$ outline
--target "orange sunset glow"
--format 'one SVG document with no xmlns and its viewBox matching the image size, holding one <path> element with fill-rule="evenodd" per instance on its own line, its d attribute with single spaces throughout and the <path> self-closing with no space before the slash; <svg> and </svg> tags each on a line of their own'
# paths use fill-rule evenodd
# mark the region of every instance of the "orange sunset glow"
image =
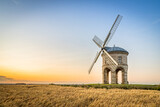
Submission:
<svg viewBox="0 0 160 107">
<path fill-rule="evenodd" d="M 150 7 L 150 5 L 146 4 L 141 7 L 143 3 L 137 4 L 126 2 L 124 3 L 120 2 L 114 3 L 111 1 L 103 1 L 99 2 L 95 1 L 65 1 L 61 2 L 55 0 L 51 3 L 47 2 L 26 2 L 22 0 L 8 0 L 4 1 L 0 1 L 0 23 L 0 83 L 15 83 L 19 82 L 30 83 L 74 83 L 72 84 L 81 83 L 102 83 L 102 56 L 98 59 L 93 68 L 91 74 L 88 74 L 88 70 L 94 58 L 96 53 L 99 49 L 91 39 L 96 35 L 103 40 L 105 39 L 118 13 L 119 14 L 123 15 L 123 19 L 113 37 L 107 46 L 119 46 L 124 48 L 129 52 L 128 59 L 128 79 L 129 83 L 160 84 L 160 41 L 159 43 L 160 37 L 160 21 L 159 6 L 154 6 Z M 149 15 L 145 14 L 149 12 Z"/>
</svg>

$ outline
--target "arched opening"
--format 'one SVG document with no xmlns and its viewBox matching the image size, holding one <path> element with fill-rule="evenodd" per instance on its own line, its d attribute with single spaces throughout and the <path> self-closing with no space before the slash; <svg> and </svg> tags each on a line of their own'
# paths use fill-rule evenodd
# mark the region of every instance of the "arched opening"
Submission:
<svg viewBox="0 0 160 107">
<path fill-rule="evenodd" d="M 104 75 L 103 80 L 104 84 L 108 84 L 111 83 L 111 70 L 109 68 L 105 68 L 104 71 L 103 77 Z"/>
<path fill-rule="evenodd" d="M 116 72 L 117 80 L 117 84 L 122 84 L 122 71 L 120 70 Z"/>
<path fill-rule="evenodd" d="M 111 84 L 111 72 L 110 70 L 108 74 L 109 76 L 109 84 Z"/>
<path fill-rule="evenodd" d="M 119 84 L 124 84 L 124 69 L 122 68 L 118 68 L 116 71 L 116 83 Z"/>
</svg>

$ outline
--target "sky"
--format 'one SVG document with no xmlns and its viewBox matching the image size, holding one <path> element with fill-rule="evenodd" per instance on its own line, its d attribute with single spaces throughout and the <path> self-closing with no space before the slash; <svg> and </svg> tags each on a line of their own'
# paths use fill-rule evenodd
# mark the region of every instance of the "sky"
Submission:
<svg viewBox="0 0 160 107">
<path fill-rule="evenodd" d="M 128 79 L 129 83 L 160 84 L 160 41 L 159 43 L 160 37 L 160 1 L 158 0 L 51 0 L 37 0 L 33 1 L 29 0 L 0 0 L 0 83 L 15 82 L 29 82 L 52 83 L 102 83 L 102 58 L 100 57 L 96 63 L 90 75 L 88 74 L 88 70 L 96 54 L 96 52 L 100 50 L 92 40 L 95 35 L 104 41 L 117 15 L 119 14 L 123 16 L 123 18 L 113 37 L 107 46 L 116 46 L 124 48 L 129 52 L 128 59 Z"/>
</svg>

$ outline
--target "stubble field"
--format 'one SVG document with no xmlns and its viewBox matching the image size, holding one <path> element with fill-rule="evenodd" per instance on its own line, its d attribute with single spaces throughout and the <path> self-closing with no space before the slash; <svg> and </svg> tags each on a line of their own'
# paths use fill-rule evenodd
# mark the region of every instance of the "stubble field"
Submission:
<svg viewBox="0 0 160 107">
<path fill-rule="evenodd" d="M 87 106 L 94 107 L 118 106 L 138 106 L 159 107 L 160 105 L 160 91 L 154 90 L 149 90 L 131 89 L 127 90 L 123 89 L 98 89 L 92 88 L 72 87 L 68 87 L 52 85 L 0 85 L 0 107 L 51 107 L 65 107 L 63 106 L 72 107 L 83 107 Z"/>
</svg>

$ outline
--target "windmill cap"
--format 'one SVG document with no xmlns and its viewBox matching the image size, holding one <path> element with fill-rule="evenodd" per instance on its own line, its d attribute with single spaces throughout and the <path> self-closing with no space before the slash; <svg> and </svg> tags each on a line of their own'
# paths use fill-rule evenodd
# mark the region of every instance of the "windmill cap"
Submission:
<svg viewBox="0 0 160 107">
<path fill-rule="evenodd" d="M 106 47 L 104 48 L 107 52 L 111 53 L 109 52 L 121 52 L 129 54 L 127 53 L 129 52 L 124 49 L 120 47 L 114 47 L 116 46 L 112 47 Z"/>
</svg>

